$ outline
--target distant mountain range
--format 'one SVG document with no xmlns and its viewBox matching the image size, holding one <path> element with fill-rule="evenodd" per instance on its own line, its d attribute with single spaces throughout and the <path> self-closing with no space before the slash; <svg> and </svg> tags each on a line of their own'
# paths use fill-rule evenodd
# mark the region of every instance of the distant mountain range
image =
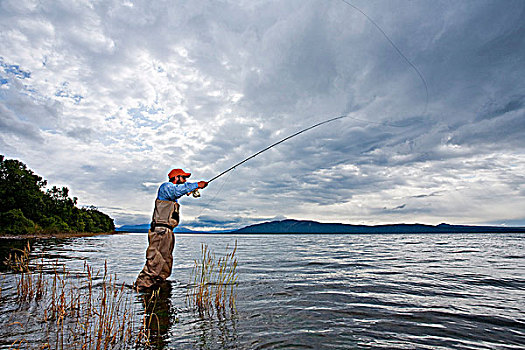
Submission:
<svg viewBox="0 0 525 350">
<path fill-rule="evenodd" d="M 314 221 L 310 221 L 287 219 L 287 220 L 267 222 L 248 226 L 237 230 L 205 231 L 208 233 L 228 233 L 239 234 L 272 233 L 279 234 L 294 233 L 337 233 L 360 234 L 404 233 L 525 233 L 525 227 L 482 226 L 452 225 L 443 223 L 438 225 L 410 224 L 398 224 L 367 226 L 368 225 L 355 225 L 335 223 L 321 223 Z M 148 232 L 149 224 L 141 225 L 124 225 L 118 228 L 117 231 L 132 232 Z M 174 231 L 181 233 L 191 233 L 204 232 L 190 230 L 183 227 L 176 227 Z"/>
<path fill-rule="evenodd" d="M 349 233 L 353 234 L 386 233 L 500 233 L 521 232 L 525 233 L 525 227 L 478 226 L 455 225 L 451 225 L 443 223 L 436 226 L 432 225 L 416 224 L 395 224 L 370 226 L 364 225 L 355 225 L 335 223 L 321 223 L 313 221 L 289 220 L 283 220 L 251 225 L 233 232 L 234 233 Z"/>
</svg>

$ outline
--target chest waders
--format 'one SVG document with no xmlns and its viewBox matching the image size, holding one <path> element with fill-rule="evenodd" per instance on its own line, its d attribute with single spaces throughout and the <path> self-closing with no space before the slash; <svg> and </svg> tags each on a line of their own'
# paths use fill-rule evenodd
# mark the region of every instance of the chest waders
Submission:
<svg viewBox="0 0 525 350">
<path fill-rule="evenodd" d="M 172 253 L 174 248 L 175 240 L 173 229 L 179 224 L 180 218 L 179 212 L 180 206 L 178 203 L 170 201 L 164 201 L 157 199 L 155 203 L 150 230 L 148 232 L 148 240 L 149 244 L 146 253 L 146 262 L 135 283 L 137 289 L 151 288 L 167 279 L 171 273 L 173 261 Z"/>
</svg>

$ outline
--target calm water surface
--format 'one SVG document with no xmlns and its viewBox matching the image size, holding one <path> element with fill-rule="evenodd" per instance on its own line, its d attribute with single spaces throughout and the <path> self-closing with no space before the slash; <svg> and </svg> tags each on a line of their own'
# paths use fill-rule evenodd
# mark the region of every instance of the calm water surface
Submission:
<svg viewBox="0 0 525 350">
<path fill-rule="evenodd" d="M 159 347 L 169 349 L 381 349 L 525 349 L 525 234 L 349 235 L 188 235 L 178 234 L 170 289 L 165 294 L 165 329 Z M 102 269 L 106 260 L 109 272 L 117 274 L 120 281 L 131 285 L 143 265 L 147 234 L 120 235 L 35 242 L 34 255 L 45 253 L 46 259 L 63 263 L 72 271 L 82 271 L 85 260 L 96 269 Z M 201 318 L 188 308 L 185 301 L 193 261 L 200 256 L 202 242 L 220 256 L 236 242 L 239 246 L 237 251 L 239 284 L 237 288 L 237 312 L 223 321 L 215 317 Z M 12 301 L 16 292 L 13 275 L 3 272 L 0 312 L 0 348 L 7 349 L 19 336 L 32 337 L 38 344 L 38 329 L 16 330 L 6 326 L 16 312 L 29 312 L 17 309 Z"/>
</svg>

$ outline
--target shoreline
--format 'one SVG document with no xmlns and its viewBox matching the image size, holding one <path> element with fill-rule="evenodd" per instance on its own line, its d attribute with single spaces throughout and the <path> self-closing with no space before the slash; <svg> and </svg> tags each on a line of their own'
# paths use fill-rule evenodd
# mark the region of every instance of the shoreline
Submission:
<svg viewBox="0 0 525 350">
<path fill-rule="evenodd" d="M 67 238 L 88 237 L 104 235 L 109 235 L 124 234 L 128 232 L 116 231 L 111 232 L 101 232 L 97 233 L 89 232 L 76 232 L 56 233 L 48 234 L 40 233 L 36 234 L 18 235 L 12 235 L 0 234 L 0 240 L 5 239 L 19 240 L 30 239 L 63 239 Z"/>
</svg>

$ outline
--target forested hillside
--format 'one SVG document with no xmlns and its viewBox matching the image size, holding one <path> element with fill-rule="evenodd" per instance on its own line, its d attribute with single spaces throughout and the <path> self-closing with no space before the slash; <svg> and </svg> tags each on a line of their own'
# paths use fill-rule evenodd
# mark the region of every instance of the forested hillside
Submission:
<svg viewBox="0 0 525 350">
<path fill-rule="evenodd" d="M 112 232 L 115 228 L 113 219 L 93 207 L 83 208 L 77 208 L 77 197 L 70 198 L 68 187 L 59 188 L 55 186 L 46 190 L 47 181 L 35 174 L 23 163 L 16 160 L 6 159 L 0 154 L 0 234 L 54 233 L 63 232 Z"/>
</svg>

